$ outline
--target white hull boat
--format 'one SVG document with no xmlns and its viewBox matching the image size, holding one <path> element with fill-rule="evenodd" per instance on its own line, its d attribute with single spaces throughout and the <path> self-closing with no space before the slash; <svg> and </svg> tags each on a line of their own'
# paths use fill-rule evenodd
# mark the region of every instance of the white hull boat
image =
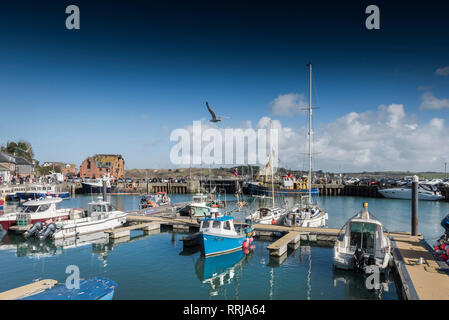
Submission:
<svg viewBox="0 0 449 320">
<path fill-rule="evenodd" d="M 309 227 L 319 228 L 325 226 L 328 219 L 328 214 L 323 210 L 315 206 L 316 207 L 302 208 L 297 208 L 299 207 L 294 208 L 286 215 L 284 220 L 284 224 L 288 226 Z"/>
<path fill-rule="evenodd" d="M 334 267 L 338 269 L 354 270 L 360 272 L 371 273 L 375 272 L 376 267 L 380 273 L 385 272 L 392 264 L 391 240 L 385 234 L 384 228 L 380 221 L 368 212 L 368 203 L 364 202 L 363 206 L 363 210 L 348 220 L 340 231 L 339 236 L 334 247 Z"/>
<path fill-rule="evenodd" d="M 89 209 L 83 218 L 83 216 L 73 219 L 56 223 L 56 230 L 52 236 L 53 240 L 61 239 L 97 232 L 120 227 L 126 222 L 126 213 L 118 210 L 114 210 L 108 202 L 102 201 L 89 203 Z"/>
<path fill-rule="evenodd" d="M 38 200 L 31 200 L 23 203 L 23 206 L 16 212 L 7 213 L 0 216 L 0 224 L 6 232 L 13 225 L 26 225 L 35 223 L 39 221 L 44 222 L 48 220 L 64 220 L 69 219 L 71 214 L 83 211 L 78 209 L 57 209 L 56 204 L 61 202 L 63 198 L 56 198 L 48 197 L 46 198 L 42 198 Z"/>
<path fill-rule="evenodd" d="M 381 194 L 386 198 L 412 200 L 412 192 L 411 185 L 406 186 L 393 188 L 384 189 L 380 189 L 379 192 Z M 419 184 L 418 189 L 418 199 L 420 200 L 435 201 L 444 199 L 444 196 L 438 190 L 435 185 L 423 184 Z"/>
<path fill-rule="evenodd" d="M 260 208 L 250 215 L 245 218 L 246 223 L 251 224 L 279 224 L 283 221 L 285 216 L 287 213 L 286 209 L 274 207 L 270 208 Z"/>
</svg>

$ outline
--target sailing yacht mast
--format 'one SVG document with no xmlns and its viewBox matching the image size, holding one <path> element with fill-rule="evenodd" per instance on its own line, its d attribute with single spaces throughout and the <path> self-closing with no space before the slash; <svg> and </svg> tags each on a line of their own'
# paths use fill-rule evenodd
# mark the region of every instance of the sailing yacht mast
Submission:
<svg viewBox="0 0 449 320">
<path fill-rule="evenodd" d="M 270 120 L 270 158 L 271 176 L 272 194 L 272 205 L 273 209 L 275 207 L 274 190 L 274 182 L 273 169 L 272 160 L 273 156 L 272 139 L 272 120 Z"/>
<path fill-rule="evenodd" d="M 308 65 L 309 69 L 309 105 L 308 109 L 309 117 L 309 128 L 308 132 L 309 138 L 309 153 L 308 151 L 309 160 L 308 187 L 308 195 L 309 205 L 312 201 L 311 200 L 311 192 L 312 178 L 311 180 L 312 172 L 312 64 L 310 61 Z"/>
</svg>

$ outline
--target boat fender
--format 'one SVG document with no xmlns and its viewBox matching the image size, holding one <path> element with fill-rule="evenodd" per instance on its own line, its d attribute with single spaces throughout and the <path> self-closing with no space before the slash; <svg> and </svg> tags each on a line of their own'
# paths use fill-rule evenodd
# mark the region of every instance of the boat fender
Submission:
<svg viewBox="0 0 449 320">
<path fill-rule="evenodd" d="M 434 248 L 434 250 L 435 252 L 439 250 L 440 250 L 440 248 L 437 244 Z"/>
<path fill-rule="evenodd" d="M 444 254 L 443 254 L 439 256 L 441 257 L 440 258 L 445 261 L 448 260 L 448 255 Z"/>
<path fill-rule="evenodd" d="M 276 220 L 274 219 L 273 218 L 271 222 L 273 226 L 274 225 L 276 224 Z"/>
<path fill-rule="evenodd" d="M 254 241 L 253 237 L 250 237 L 249 240 L 250 244 L 251 243 Z M 448 248 L 448 250 L 449 250 L 449 249 Z"/>
<path fill-rule="evenodd" d="M 249 252 L 248 248 L 243 248 L 243 252 L 245 255 L 249 253 Z"/>
<path fill-rule="evenodd" d="M 249 244 L 248 245 L 248 240 L 245 240 L 242 245 L 244 249 L 245 248 L 248 248 Z"/>
<path fill-rule="evenodd" d="M 31 228 L 26 231 L 24 235 L 26 239 L 27 238 L 28 238 L 35 235 L 39 235 L 37 234 L 42 230 L 43 226 L 43 223 L 40 221 L 36 221 Z"/>
<path fill-rule="evenodd" d="M 256 249 L 255 248 L 255 245 L 250 245 L 249 249 L 252 250 Z"/>
</svg>

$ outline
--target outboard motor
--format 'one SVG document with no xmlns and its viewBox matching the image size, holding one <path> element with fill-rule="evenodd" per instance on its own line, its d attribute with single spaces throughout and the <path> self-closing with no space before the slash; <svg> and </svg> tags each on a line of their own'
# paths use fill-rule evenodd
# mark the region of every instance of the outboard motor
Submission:
<svg viewBox="0 0 449 320">
<path fill-rule="evenodd" d="M 371 254 L 368 259 L 367 265 L 369 266 L 377 264 L 376 263 L 376 262 L 374 254 Z"/>
<path fill-rule="evenodd" d="M 52 222 L 46 228 L 40 232 L 39 237 L 40 240 L 44 240 L 53 235 L 56 230 L 56 224 Z"/>
<path fill-rule="evenodd" d="M 364 254 L 364 250 L 361 248 L 357 247 L 357 248 L 354 253 L 353 257 L 354 269 L 357 272 L 362 272 L 364 271 L 365 263 Z"/>
<path fill-rule="evenodd" d="M 24 235 L 26 237 L 24 238 L 29 238 L 33 236 L 37 236 L 43 228 L 44 226 L 42 222 L 40 221 L 36 221 L 31 228 L 26 231 Z"/>
</svg>

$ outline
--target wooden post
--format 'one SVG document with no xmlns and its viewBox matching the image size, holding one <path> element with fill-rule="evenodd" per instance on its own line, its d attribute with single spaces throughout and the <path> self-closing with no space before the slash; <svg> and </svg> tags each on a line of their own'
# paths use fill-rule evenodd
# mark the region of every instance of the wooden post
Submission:
<svg viewBox="0 0 449 320">
<path fill-rule="evenodd" d="M 412 189 L 412 214 L 411 225 L 412 223 L 411 230 L 411 234 L 415 237 L 418 233 L 418 202 L 419 198 L 418 193 L 418 188 L 419 180 L 417 175 L 413 176 Z"/>
<path fill-rule="evenodd" d="M 106 197 L 107 191 L 107 185 L 106 180 L 103 180 L 103 201 L 107 201 Z"/>
</svg>

